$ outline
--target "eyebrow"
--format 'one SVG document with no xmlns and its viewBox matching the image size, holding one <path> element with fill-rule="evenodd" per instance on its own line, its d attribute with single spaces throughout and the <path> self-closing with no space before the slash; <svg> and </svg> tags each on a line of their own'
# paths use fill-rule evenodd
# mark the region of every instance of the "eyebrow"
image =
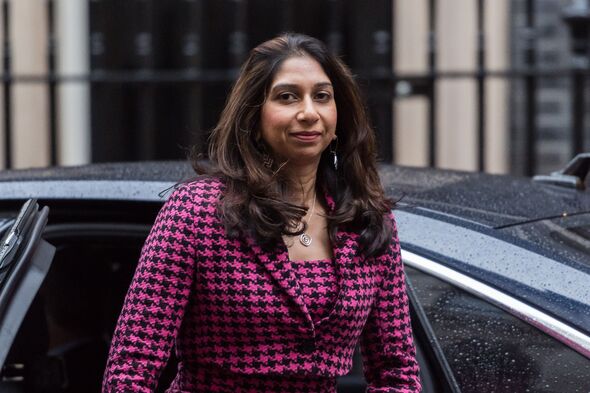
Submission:
<svg viewBox="0 0 590 393">
<path fill-rule="evenodd" d="M 271 90 L 272 91 L 279 89 L 285 88 L 286 89 L 294 89 L 299 88 L 299 85 L 295 84 L 284 83 L 280 83 L 272 87 Z M 329 82 L 319 82 L 314 85 L 314 88 L 331 87 L 333 88 L 332 84 Z"/>
</svg>

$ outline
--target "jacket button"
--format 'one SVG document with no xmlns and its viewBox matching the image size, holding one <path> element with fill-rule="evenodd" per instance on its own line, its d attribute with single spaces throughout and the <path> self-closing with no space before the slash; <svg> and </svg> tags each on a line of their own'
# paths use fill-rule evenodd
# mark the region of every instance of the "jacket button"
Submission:
<svg viewBox="0 0 590 393">
<path fill-rule="evenodd" d="M 308 353 L 306 354 L 313 353 L 316 349 L 316 348 L 314 340 L 304 340 L 300 345 L 300 351 L 303 353 Z"/>
</svg>

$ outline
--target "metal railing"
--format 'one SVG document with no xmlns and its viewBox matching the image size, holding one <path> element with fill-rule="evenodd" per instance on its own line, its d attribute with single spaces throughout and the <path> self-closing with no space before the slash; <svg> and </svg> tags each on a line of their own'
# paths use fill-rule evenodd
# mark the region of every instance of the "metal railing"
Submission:
<svg viewBox="0 0 590 393">
<path fill-rule="evenodd" d="M 474 72 L 441 72 L 438 68 L 437 0 L 428 0 L 428 69 L 426 73 L 404 74 L 395 71 L 391 57 L 392 28 L 388 36 L 378 35 L 378 31 L 367 32 L 373 41 L 366 44 L 372 48 L 372 57 L 363 64 L 361 60 L 352 65 L 354 72 L 373 87 L 368 94 L 369 102 L 381 111 L 386 111 L 376 121 L 381 156 L 384 161 L 394 161 L 392 142 L 395 132 L 391 117 L 391 101 L 410 95 L 423 95 L 428 101 L 428 165 L 437 166 L 437 103 L 436 94 L 437 82 L 448 79 L 469 78 L 476 82 L 477 169 L 486 170 L 486 81 L 495 78 L 512 81 L 520 80 L 524 81 L 526 102 L 525 109 L 526 127 L 523 157 L 526 175 L 533 175 L 537 166 L 536 158 L 538 106 L 536 100 L 539 78 L 572 78 L 572 124 L 570 146 L 572 155 L 584 150 L 585 117 L 587 80 L 590 75 L 590 0 L 578 1 L 564 11 L 564 21 L 571 27 L 574 61 L 572 67 L 543 69 L 538 67 L 535 30 L 536 0 L 524 0 L 526 8 L 526 29 L 530 32 L 525 52 L 525 68 L 491 71 L 486 68 L 485 0 L 477 0 L 475 17 L 477 22 L 476 68 Z M 47 75 L 15 75 L 12 70 L 12 43 L 10 33 L 10 0 L 2 0 L 3 39 L 2 43 L 3 59 L 2 67 L 3 102 L 2 121 L 4 128 L 4 167 L 13 167 L 11 148 L 13 133 L 12 87 L 16 84 L 34 83 L 48 85 L 50 152 L 50 165 L 58 165 L 57 148 L 57 104 L 56 89 L 61 83 L 88 82 L 92 87 L 112 84 L 143 87 L 182 84 L 201 86 L 223 83 L 230 85 L 237 73 L 237 67 L 245 54 L 248 37 L 245 31 L 249 4 L 244 0 L 231 2 L 234 6 L 229 17 L 233 24 L 231 34 L 235 45 L 228 47 L 229 59 L 224 67 L 185 67 L 181 69 L 155 69 L 150 61 L 132 70 L 118 70 L 94 66 L 88 75 L 59 75 L 56 70 L 56 46 L 54 0 L 46 0 L 47 18 Z M 345 0 L 325 0 L 328 5 L 328 29 L 321 38 L 337 51 L 343 47 L 344 27 L 342 21 Z M 282 0 L 281 30 L 296 28 L 297 9 L 291 0 Z M 202 8 L 207 0 L 190 0 Z M 388 3 L 389 22 L 382 23 L 391 25 L 391 2 Z M 382 48 L 389 43 L 389 49 Z"/>
</svg>

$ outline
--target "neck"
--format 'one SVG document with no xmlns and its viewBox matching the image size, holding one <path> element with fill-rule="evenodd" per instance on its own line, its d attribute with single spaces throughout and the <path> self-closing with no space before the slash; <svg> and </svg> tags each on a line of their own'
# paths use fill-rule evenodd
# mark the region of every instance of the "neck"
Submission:
<svg viewBox="0 0 590 393">
<path fill-rule="evenodd" d="M 307 166 L 303 167 L 289 168 L 288 173 L 292 183 L 289 186 L 289 193 L 294 203 L 302 203 L 305 205 L 310 206 L 315 196 L 315 190 L 317 170 L 317 165 L 312 166 Z"/>
</svg>

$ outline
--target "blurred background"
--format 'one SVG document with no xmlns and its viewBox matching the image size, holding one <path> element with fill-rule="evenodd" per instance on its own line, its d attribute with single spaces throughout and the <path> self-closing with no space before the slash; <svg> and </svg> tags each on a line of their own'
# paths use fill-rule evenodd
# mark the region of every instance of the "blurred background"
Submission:
<svg viewBox="0 0 590 393">
<path fill-rule="evenodd" d="M 529 175 L 560 169 L 576 153 L 589 148 L 590 0 L 28 0 L 1 0 L 0 49 L 2 60 L 0 95 L 0 169 L 82 164 L 93 162 L 183 159 L 191 143 L 204 147 L 240 65 L 251 47 L 284 31 L 302 32 L 320 38 L 352 68 L 365 94 L 378 137 L 381 161 L 401 164 Z"/>
</svg>

